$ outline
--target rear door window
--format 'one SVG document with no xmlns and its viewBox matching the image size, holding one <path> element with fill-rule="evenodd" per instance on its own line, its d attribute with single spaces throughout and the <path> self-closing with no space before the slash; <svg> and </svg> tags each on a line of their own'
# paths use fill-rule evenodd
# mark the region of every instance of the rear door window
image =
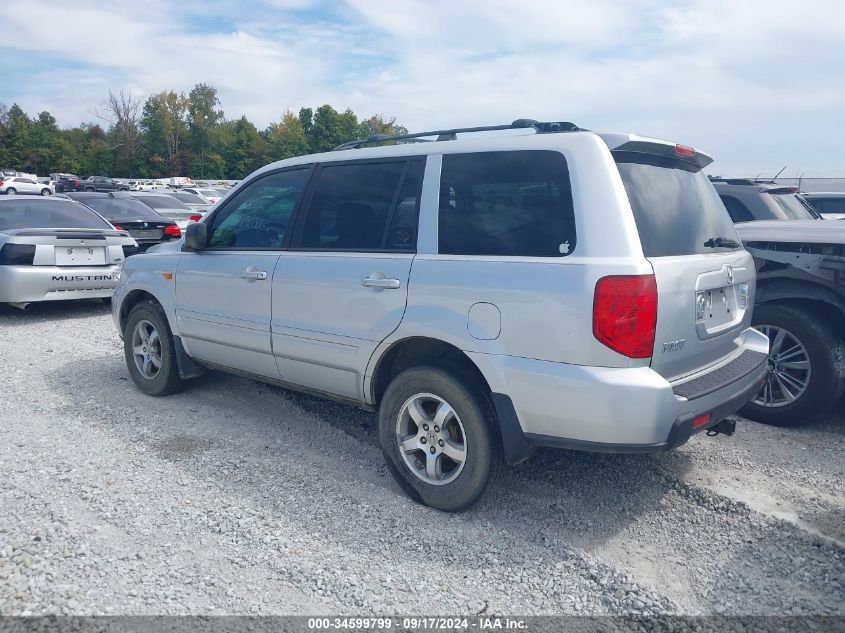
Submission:
<svg viewBox="0 0 845 633">
<path fill-rule="evenodd" d="M 296 246 L 301 249 L 339 251 L 388 251 L 411 252 L 415 251 L 419 206 L 419 192 L 424 162 L 420 157 L 412 160 L 326 164 L 320 167 L 301 227 L 301 235 Z"/>
<path fill-rule="evenodd" d="M 648 257 L 675 256 L 710 253 L 741 248 L 729 246 L 711 247 L 706 245 L 716 238 L 723 238 L 740 244 L 740 240 L 724 205 L 710 182 L 698 167 L 677 159 L 636 152 L 613 152 L 632 209 L 644 254 Z"/>
<path fill-rule="evenodd" d="M 574 215 L 567 164 L 562 154 L 552 151 L 529 150 L 525 151 L 489 152 L 443 155 L 439 209 L 439 253 L 465 255 L 559 257 L 567 255 L 574 250 L 576 242 Z"/>
</svg>

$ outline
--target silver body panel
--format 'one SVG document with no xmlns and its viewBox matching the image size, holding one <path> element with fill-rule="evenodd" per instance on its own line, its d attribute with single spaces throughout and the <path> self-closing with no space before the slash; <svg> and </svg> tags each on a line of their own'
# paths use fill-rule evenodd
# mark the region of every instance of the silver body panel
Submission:
<svg viewBox="0 0 845 633">
<path fill-rule="evenodd" d="M 609 149 L 625 143 L 650 141 L 635 135 L 576 133 L 497 137 L 349 150 L 295 158 L 267 166 L 240 183 L 217 207 L 222 207 L 252 181 L 269 171 L 300 164 L 397 156 L 426 156 L 421 198 L 416 254 L 273 251 L 263 252 L 191 253 L 170 249 L 131 258 L 113 300 L 115 323 L 120 326 L 121 302 L 132 289 L 148 291 L 159 300 L 191 357 L 366 404 L 374 404 L 372 378 L 381 358 L 394 345 L 409 338 L 426 337 L 449 343 L 468 354 L 493 390 L 511 397 L 523 432 L 599 443 L 649 445 L 664 442 L 677 416 L 713 408 L 748 390 L 761 375 L 748 375 L 692 403 L 673 393 L 673 385 L 713 372 L 747 350 L 767 352 L 767 338 L 749 327 L 752 309 L 743 307 L 714 331 L 702 330 L 695 317 L 696 292 L 725 287 L 723 265 L 734 268 L 733 284 L 750 283 L 748 306 L 753 305 L 754 266 L 745 250 L 671 258 L 645 258 L 623 182 Z M 570 256 L 557 258 L 440 255 L 437 246 L 441 162 L 443 154 L 543 148 L 563 153 L 569 166 L 578 243 Z M 595 284 L 604 275 L 655 275 L 658 287 L 658 321 L 654 357 L 634 360 L 609 349 L 592 336 L 592 314 Z M 398 288 L 375 288 L 362 286 L 362 278 L 376 275 L 398 280 Z M 660 357 L 663 341 L 687 340 L 681 351 Z M 267 272 L 267 280 L 242 279 L 238 273 L 248 270 Z M 162 280 L 161 270 L 175 271 L 175 281 Z"/>
</svg>

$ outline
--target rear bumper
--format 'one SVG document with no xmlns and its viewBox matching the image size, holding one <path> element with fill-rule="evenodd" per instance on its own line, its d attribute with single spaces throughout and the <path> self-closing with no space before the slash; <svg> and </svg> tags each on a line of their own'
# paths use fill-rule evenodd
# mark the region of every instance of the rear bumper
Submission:
<svg viewBox="0 0 845 633">
<path fill-rule="evenodd" d="M 0 266 L 0 303 L 26 303 L 61 300 L 97 298 L 110 298 L 120 278 L 121 265 L 87 267 L 21 266 Z"/>
<path fill-rule="evenodd" d="M 519 358 L 468 353 L 486 376 L 494 393 L 493 398 L 501 426 L 507 460 L 514 463 L 528 456 L 534 446 L 550 446 L 604 452 L 653 452 L 674 448 L 686 442 L 692 434 L 703 431 L 735 412 L 751 399 L 761 386 L 766 369 L 767 337 L 749 327 L 735 341 L 740 359 L 751 352 L 740 372 L 729 362 L 679 385 L 670 383 L 649 367 L 627 368 L 606 368 L 578 366 Z M 714 379 L 706 389 L 697 389 L 693 398 L 676 393 L 685 384 L 691 392 L 693 380 L 704 380 L 709 376 Z M 693 429 L 692 420 L 708 412 L 712 418 L 709 423 Z"/>
</svg>

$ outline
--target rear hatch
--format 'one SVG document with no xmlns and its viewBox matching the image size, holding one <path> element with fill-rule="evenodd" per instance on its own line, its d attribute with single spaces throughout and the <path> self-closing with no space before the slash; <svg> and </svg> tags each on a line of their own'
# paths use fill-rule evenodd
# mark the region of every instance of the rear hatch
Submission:
<svg viewBox="0 0 845 633">
<path fill-rule="evenodd" d="M 644 254 L 654 270 L 658 293 L 658 313 L 651 367 L 668 380 L 679 379 L 739 354 L 735 339 L 749 324 L 754 291 L 755 271 L 752 257 L 744 249 L 724 206 L 702 169 L 711 160 L 679 146 L 638 142 L 629 149 L 624 144 L 613 151 L 635 218 Z"/>
<path fill-rule="evenodd" d="M 121 263 L 124 258 L 124 246 L 130 247 L 134 245 L 134 241 L 121 232 L 110 229 L 103 230 L 91 229 L 33 229 L 4 230 L 10 239 L 4 248 L 14 249 L 19 259 L 16 263 L 38 266 L 79 267 L 105 267 Z"/>
</svg>

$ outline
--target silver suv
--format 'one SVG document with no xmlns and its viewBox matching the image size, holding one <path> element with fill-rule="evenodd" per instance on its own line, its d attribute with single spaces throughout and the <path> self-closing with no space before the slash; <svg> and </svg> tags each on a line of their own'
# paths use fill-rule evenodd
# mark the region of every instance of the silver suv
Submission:
<svg viewBox="0 0 845 633">
<path fill-rule="evenodd" d="M 755 268 L 703 169 L 712 159 L 691 148 L 635 135 L 594 133 L 569 124 L 522 120 L 506 125 L 352 141 L 336 151 L 275 162 L 247 177 L 201 222 L 189 225 L 182 245 L 129 258 L 113 300 L 114 321 L 122 334 L 128 371 L 142 392 L 162 396 L 176 391 L 205 368 L 229 371 L 377 409 L 380 445 L 393 476 L 411 497 L 448 512 L 470 507 L 492 487 L 505 462 L 519 463 L 540 446 L 615 452 L 659 451 L 677 447 L 701 430 L 731 432 L 733 423 L 725 419 L 758 392 L 766 370 L 768 338 L 749 327 L 755 291 Z M 523 134 L 470 135 L 482 129 L 521 129 Z"/>
</svg>

